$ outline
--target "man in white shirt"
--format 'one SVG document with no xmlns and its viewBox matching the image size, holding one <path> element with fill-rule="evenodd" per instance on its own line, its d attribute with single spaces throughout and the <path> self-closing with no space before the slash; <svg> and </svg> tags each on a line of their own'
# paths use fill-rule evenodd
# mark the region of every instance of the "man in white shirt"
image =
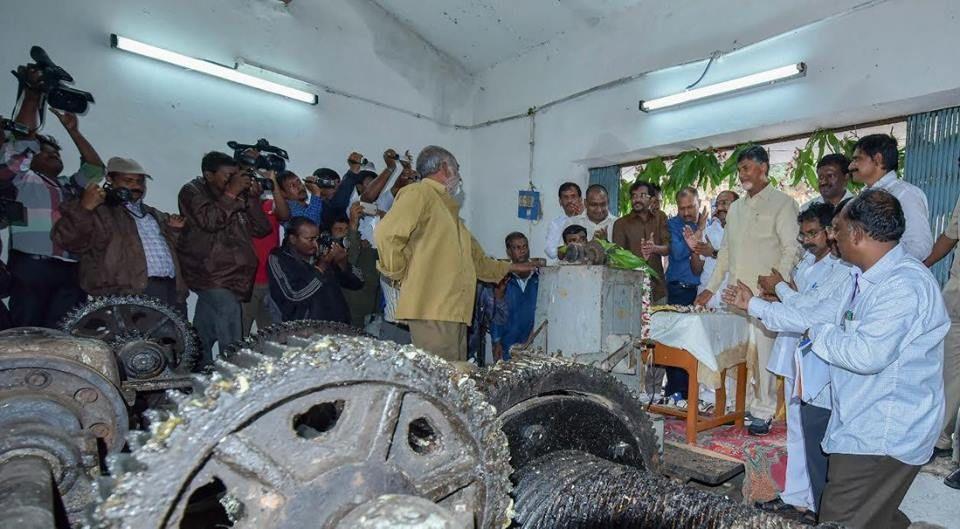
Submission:
<svg viewBox="0 0 960 529">
<path fill-rule="evenodd" d="M 804 211 L 814 204 L 827 203 L 835 207 L 842 201 L 854 196 L 848 189 L 850 177 L 850 160 L 842 154 L 827 154 L 818 162 L 816 171 L 818 179 L 819 195 L 808 201 L 801 206 L 800 211 Z"/>
<path fill-rule="evenodd" d="M 898 167 L 898 151 L 896 138 L 883 134 L 874 134 L 862 137 L 856 144 L 850 168 L 854 181 L 865 184 L 868 188 L 885 189 L 898 199 L 903 210 L 906 220 L 906 230 L 900 242 L 909 254 L 920 260 L 927 259 L 933 247 L 933 239 L 929 221 L 928 203 L 924 192 L 915 186 L 898 178 L 896 171 Z"/>
<path fill-rule="evenodd" d="M 761 288 L 768 293 L 774 292 L 781 302 L 772 302 L 756 297 L 741 283 L 724 292 L 724 300 L 758 318 L 769 330 L 779 332 L 767 370 L 785 378 L 787 426 L 787 462 L 785 488 L 777 499 L 757 504 L 760 509 L 772 512 L 803 510 L 808 522 L 813 523 L 827 478 L 827 457 L 820 448 L 830 414 L 829 366 L 815 355 L 797 355 L 797 350 L 807 330 L 815 323 L 826 323 L 832 320 L 826 316 L 819 322 L 809 317 L 819 313 L 811 310 L 844 286 L 849 278 L 849 266 L 831 254 L 831 245 L 826 231 L 834 216 L 834 207 L 823 203 L 813 205 L 799 215 L 800 237 L 805 254 L 794 270 L 792 278 L 793 287 L 776 274 L 760 278 Z"/>
<path fill-rule="evenodd" d="M 586 196 L 585 211 L 578 215 L 567 219 L 566 226 L 575 225 L 583 226 L 587 230 L 588 240 L 592 240 L 595 236 L 600 236 L 603 240 L 611 241 L 611 229 L 617 218 L 609 213 L 607 188 L 599 184 L 593 184 L 587 188 Z"/>
<path fill-rule="evenodd" d="M 897 509 L 922 465 L 929 460 L 943 423 L 944 407 L 942 370 L 944 337 L 951 326 L 938 284 L 925 266 L 908 253 L 901 240 L 908 224 L 899 202 L 886 190 L 870 188 L 848 203 L 834 219 L 831 233 L 844 259 L 852 265 L 847 285 L 814 310 L 832 316 L 832 322 L 815 324 L 809 329 L 810 351 L 830 364 L 831 400 L 832 413 L 822 446 L 829 455 L 828 479 L 821 505 L 819 522 L 835 522 L 854 529 L 905 529 L 911 521 Z"/>
<path fill-rule="evenodd" d="M 584 209 L 581 188 L 576 183 L 570 182 L 566 182 L 559 187 L 559 202 L 562 209 L 562 214 L 557 216 L 549 223 L 547 231 L 545 246 L 545 253 L 552 262 L 558 260 L 557 248 L 563 245 L 562 234 L 565 227 L 568 226 L 568 220 L 582 213 Z"/>
<path fill-rule="evenodd" d="M 718 193 L 713 206 L 713 215 L 701 232 L 693 234 L 693 238 L 688 238 L 685 232 L 685 238 L 690 246 L 692 239 L 698 242 L 690 248 L 697 255 L 697 261 L 691 262 L 695 272 L 699 265 L 701 282 L 698 288 L 698 295 L 704 290 L 711 277 L 716 264 L 716 258 L 723 239 L 727 216 L 731 204 L 739 199 L 739 195 L 730 189 Z M 707 304 L 707 308 L 718 308 L 721 301 L 720 296 L 714 296 Z M 726 285 L 726 276 L 718 289 L 722 292 Z"/>
</svg>

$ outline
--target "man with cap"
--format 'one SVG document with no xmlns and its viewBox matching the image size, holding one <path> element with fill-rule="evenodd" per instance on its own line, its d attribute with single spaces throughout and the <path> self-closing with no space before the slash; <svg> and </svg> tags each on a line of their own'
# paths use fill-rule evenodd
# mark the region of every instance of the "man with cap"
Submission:
<svg viewBox="0 0 960 529">
<path fill-rule="evenodd" d="M 70 176 L 62 175 L 63 167 L 59 143 L 52 137 L 38 134 L 44 107 L 41 75 L 37 69 L 27 71 L 29 82 L 24 91 L 22 103 L 14 120 L 28 130 L 27 134 L 10 133 L 0 149 L 0 185 L 13 185 L 17 190 L 17 201 L 23 204 L 26 212 L 26 223 L 10 225 L 10 250 L 8 266 L 13 279 L 10 297 L 10 308 L 13 325 L 55 327 L 69 310 L 86 299 L 78 283 L 76 259 L 65 249 L 51 240 L 50 229 L 60 217 L 60 204 L 79 195 L 88 183 L 101 181 L 104 173 L 104 164 L 96 151 L 80 131 L 77 115 L 50 110 L 55 114 L 80 153 L 81 163 L 77 172 Z"/>
<path fill-rule="evenodd" d="M 54 226 L 51 235 L 53 242 L 79 257 L 80 286 L 90 295 L 143 295 L 153 297 L 186 315 L 187 285 L 181 277 L 176 249 L 176 241 L 185 222 L 183 217 L 162 212 L 144 203 L 149 174 L 136 160 L 114 157 L 108 161 L 106 169 L 107 186 L 102 187 L 90 182 L 80 197 L 64 203 L 60 208 L 61 216 Z"/>
</svg>

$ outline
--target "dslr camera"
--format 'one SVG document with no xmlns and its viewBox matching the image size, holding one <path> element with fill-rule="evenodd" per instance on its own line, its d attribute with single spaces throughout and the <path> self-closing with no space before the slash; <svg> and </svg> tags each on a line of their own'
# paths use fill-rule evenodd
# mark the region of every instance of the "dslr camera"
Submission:
<svg viewBox="0 0 960 529">
<path fill-rule="evenodd" d="M 286 169 L 286 162 L 289 158 L 287 152 L 282 148 L 270 145 L 267 139 L 261 138 L 254 144 L 240 144 L 235 141 L 228 141 L 227 146 L 234 150 L 234 159 L 246 170 L 259 170 L 274 171 L 280 176 Z M 273 183 L 270 179 L 257 176 L 253 176 L 254 180 L 265 190 L 273 191 Z M 256 157 L 246 151 L 255 150 L 259 153 Z"/>
<path fill-rule="evenodd" d="M 113 187 L 108 181 L 103 187 L 105 194 L 104 203 L 112 208 L 133 201 L 132 191 L 129 189 L 121 187 Z"/>
<path fill-rule="evenodd" d="M 10 72 L 18 79 L 20 85 L 19 89 L 20 93 L 28 85 L 27 70 L 37 69 L 41 74 L 40 89 L 45 96 L 49 106 L 55 109 L 76 114 L 83 114 L 87 111 L 89 103 L 94 103 L 94 99 L 91 93 L 66 86 L 66 83 L 73 83 L 73 77 L 64 69 L 52 61 L 43 48 L 34 45 L 30 50 L 30 56 L 34 62 L 20 67 L 15 71 Z"/>
</svg>

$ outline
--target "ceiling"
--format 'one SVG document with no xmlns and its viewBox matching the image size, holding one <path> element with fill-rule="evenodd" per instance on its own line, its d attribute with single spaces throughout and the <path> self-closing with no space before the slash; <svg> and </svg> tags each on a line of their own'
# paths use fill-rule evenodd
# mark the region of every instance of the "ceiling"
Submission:
<svg viewBox="0 0 960 529">
<path fill-rule="evenodd" d="M 470 73 L 476 73 L 504 60 L 521 54 L 567 32 L 595 26 L 605 18 L 625 9 L 651 0 L 389 0 L 371 0 L 412 29 L 435 47 L 458 62 Z"/>
<path fill-rule="evenodd" d="M 762 29 L 784 31 L 849 10 L 887 1 L 883 0 L 808 0 L 799 4 L 789 0 L 684 0 L 680 2 L 663 0 L 370 0 L 459 64 L 470 74 L 476 74 L 498 63 L 523 54 L 557 38 L 575 32 L 589 33 L 591 27 L 601 31 L 610 25 L 636 25 L 636 35 L 641 40 L 645 34 L 644 28 L 653 25 L 674 28 L 678 40 L 696 39 L 709 41 L 711 36 L 731 36 L 734 42 Z M 722 16 L 722 23 L 711 23 L 718 16 Z"/>
</svg>

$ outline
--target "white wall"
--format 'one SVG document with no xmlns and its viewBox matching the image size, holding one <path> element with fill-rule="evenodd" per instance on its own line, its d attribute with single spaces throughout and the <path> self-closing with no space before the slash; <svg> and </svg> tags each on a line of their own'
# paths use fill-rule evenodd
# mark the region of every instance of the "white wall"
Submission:
<svg viewBox="0 0 960 529">
<path fill-rule="evenodd" d="M 587 183 L 587 168 L 698 147 L 717 146 L 808 131 L 819 127 L 840 126 L 960 104 L 960 70 L 954 67 L 960 43 L 960 4 L 950 0 L 889 0 L 869 3 L 864 7 L 770 39 L 804 17 L 800 4 L 779 2 L 769 17 L 758 17 L 756 28 L 737 34 L 698 38 L 697 26 L 740 15 L 725 1 L 726 8 L 670 17 L 659 14 L 655 24 L 644 24 L 644 15 L 638 11 L 602 27 L 597 34 L 579 32 L 479 74 L 474 109 L 476 122 L 500 118 L 601 83 L 706 56 L 713 50 L 753 44 L 723 57 L 713 66 L 705 84 L 804 60 L 810 69 L 805 78 L 755 92 L 654 114 L 638 112 L 638 100 L 680 91 L 699 76 L 705 63 L 672 68 L 538 112 L 534 180 L 543 193 L 546 209 L 543 222 L 533 225 L 516 218 L 516 190 L 527 186 L 528 119 L 471 130 L 472 178 L 486 181 L 488 189 L 470 198 L 475 233 L 485 248 L 502 252 L 502 235 L 517 228 L 532 232 L 531 250 L 541 254 L 547 221 L 561 212 L 555 196 L 557 186 L 565 180 Z"/>
<path fill-rule="evenodd" d="M 455 151 L 466 151 L 466 133 L 360 101 L 323 93 L 316 107 L 109 48 L 109 33 L 117 33 L 155 45 L 229 65 L 239 57 L 355 94 L 428 115 L 450 120 L 470 107 L 465 89 L 471 79 L 418 37 L 402 28 L 380 8 L 366 1 L 339 0 L 294 2 L 288 6 L 276 0 L 92 0 L 64 2 L 59 0 L 3 1 L 3 19 L 8 22 L 0 35 L 3 69 L 27 62 L 30 44 L 43 45 L 51 57 L 74 75 L 76 87 L 93 92 L 97 102 L 81 120 L 81 128 L 105 160 L 114 155 L 134 157 L 154 175 L 146 200 L 167 211 L 176 209 L 176 194 L 183 183 L 198 175 L 201 156 L 210 149 L 227 151 L 226 140 L 251 142 L 262 136 L 287 149 L 291 157 L 290 168 L 303 176 L 324 165 L 343 172 L 348 153 L 360 150 L 382 167 L 381 153 L 388 147 L 416 150 L 429 143 L 448 145 Z M 45 132 L 55 134 L 66 146 L 64 158 L 67 170 L 77 169 L 76 153 L 55 117 L 50 114 Z M 0 76 L 0 100 L 8 116 L 16 95 L 16 80 Z"/>
</svg>

